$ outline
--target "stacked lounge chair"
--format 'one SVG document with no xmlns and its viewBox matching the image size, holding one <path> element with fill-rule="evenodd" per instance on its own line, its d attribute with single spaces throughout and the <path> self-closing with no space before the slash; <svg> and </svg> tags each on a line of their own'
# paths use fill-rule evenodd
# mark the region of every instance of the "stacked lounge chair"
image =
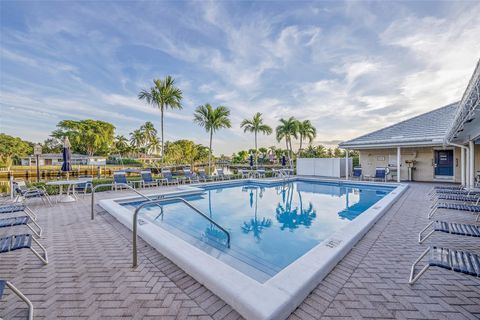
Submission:
<svg viewBox="0 0 480 320">
<path fill-rule="evenodd" d="M 44 265 L 48 264 L 48 257 L 46 248 L 35 238 L 40 238 L 42 234 L 42 230 L 36 221 L 37 215 L 24 203 L 4 201 L 0 203 L 0 215 L 12 215 L 9 217 L 0 219 L 0 228 L 14 228 L 20 226 L 27 226 L 32 232 L 32 234 L 24 233 L 10 235 L 0 237 L 0 255 L 3 254 L 23 249 L 30 249 L 34 254 Z M 28 319 L 33 319 L 34 307 L 30 300 L 18 289 L 10 282 L 0 278 L 0 301 L 2 298 L 5 288 L 8 288 L 28 305 Z M 34 245 L 42 250 L 42 254 L 34 248 Z M 19 213 L 23 213 L 23 216 L 18 216 Z"/>
<path fill-rule="evenodd" d="M 437 246 L 429 246 L 413 264 L 410 271 L 409 284 L 413 284 L 431 267 L 440 267 L 455 272 L 466 274 L 480 278 L 480 254 Z M 480 215 L 480 197 L 474 191 L 456 187 L 436 187 L 432 189 L 431 194 L 435 197 L 432 209 L 428 214 L 429 219 L 436 213 L 438 209 L 445 209 L 477 213 L 477 222 Z M 473 224 L 450 222 L 437 220 L 431 222 L 424 228 L 420 232 L 418 236 L 418 242 L 422 243 L 434 233 L 438 232 L 451 235 L 480 238 L 480 225 Z M 415 275 L 415 268 L 428 254 L 428 261 L 419 272 Z M 475 202 L 475 204 L 467 204 L 470 202 Z M 440 203 L 439 200 L 446 201 Z"/>
<path fill-rule="evenodd" d="M 25 181 L 21 180 L 13 180 L 13 186 L 16 196 L 16 201 L 22 200 L 27 201 L 28 199 L 39 198 L 46 204 L 52 205 L 50 197 L 46 190 L 43 186 L 35 187 L 27 187 Z"/>
</svg>

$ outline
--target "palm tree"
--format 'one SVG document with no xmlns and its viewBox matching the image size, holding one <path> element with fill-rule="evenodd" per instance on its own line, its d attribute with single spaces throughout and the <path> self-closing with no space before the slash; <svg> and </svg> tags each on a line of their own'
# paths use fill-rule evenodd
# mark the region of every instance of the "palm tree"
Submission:
<svg viewBox="0 0 480 320">
<path fill-rule="evenodd" d="M 259 112 L 257 112 L 250 121 L 250 119 L 244 119 L 241 123 L 239 127 L 244 128 L 244 132 L 252 132 L 254 133 L 255 145 L 255 164 L 258 165 L 258 156 L 257 139 L 257 135 L 259 132 L 269 136 L 272 132 L 272 128 L 269 126 L 263 123 L 262 114 Z"/>
<path fill-rule="evenodd" d="M 146 146 L 147 144 L 148 150 L 149 152 L 150 150 L 150 145 L 155 144 L 155 142 L 158 146 L 157 130 L 154 127 L 153 123 L 149 121 L 148 120 L 145 124 L 140 127 L 140 131 L 141 131 L 144 137 L 144 142 Z"/>
<path fill-rule="evenodd" d="M 114 145 L 115 150 L 121 155 L 123 156 L 128 150 L 129 149 L 128 140 L 125 136 L 121 135 L 117 135 L 115 138 Z"/>
<path fill-rule="evenodd" d="M 135 148 L 137 151 L 137 152 L 143 147 L 145 142 L 144 137 L 144 136 L 141 130 L 137 129 L 130 133 L 130 142 L 131 146 Z"/>
<path fill-rule="evenodd" d="M 303 121 L 299 121 L 298 124 L 298 131 L 300 143 L 298 154 L 300 154 L 302 147 L 303 140 L 309 139 L 308 140 L 310 144 L 316 136 L 316 128 L 311 124 L 310 120 L 305 120 Z"/>
<path fill-rule="evenodd" d="M 208 164 L 209 172 L 211 172 L 212 141 L 213 135 L 214 132 L 222 128 L 231 128 L 231 123 L 229 117 L 230 111 L 227 107 L 223 106 L 218 106 L 217 108 L 213 108 L 209 103 L 197 107 L 194 113 L 194 122 L 203 127 L 210 134 L 209 151 Z"/>
<path fill-rule="evenodd" d="M 293 117 L 291 117 L 287 119 L 280 119 L 280 123 L 281 123 L 276 129 L 276 137 L 278 142 L 279 142 L 283 139 L 285 139 L 286 146 L 289 157 L 291 160 L 292 145 L 291 141 L 292 137 L 297 138 L 298 136 L 298 121 Z"/>
<path fill-rule="evenodd" d="M 154 86 L 149 89 L 145 89 L 141 91 L 138 95 L 139 100 L 145 100 L 149 104 L 156 106 L 160 110 L 161 114 L 161 158 L 163 163 L 164 149 L 164 112 L 167 108 L 174 109 L 182 109 L 181 101 L 183 96 L 183 94 L 181 90 L 174 86 L 175 80 L 170 76 L 166 76 L 164 80 L 154 79 Z"/>
<path fill-rule="evenodd" d="M 158 153 L 157 153 L 160 148 L 160 142 L 157 136 L 152 136 L 147 144 L 147 150 L 152 154 L 158 155 Z"/>
</svg>

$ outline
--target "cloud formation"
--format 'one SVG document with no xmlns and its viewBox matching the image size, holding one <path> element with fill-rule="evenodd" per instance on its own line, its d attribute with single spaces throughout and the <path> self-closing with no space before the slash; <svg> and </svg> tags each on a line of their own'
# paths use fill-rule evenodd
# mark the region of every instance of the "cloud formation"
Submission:
<svg viewBox="0 0 480 320">
<path fill-rule="evenodd" d="M 0 85 L 1 131 L 35 141 L 44 140 L 60 120 L 93 118 L 113 122 L 121 134 L 127 134 L 147 120 L 159 124 L 159 112 L 136 98 L 139 91 L 150 86 L 152 79 L 172 75 L 184 92 L 184 110 L 166 111 L 166 139 L 188 138 L 207 144 L 207 134 L 191 122 L 194 107 L 207 102 L 231 107 L 233 128 L 217 134 L 215 152 L 228 154 L 242 148 L 251 148 L 253 138 L 239 128 L 240 121 L 258 111 L 263 113 L 267 123 L 274 127 L 280 118 L 292 116 L 312 120 L 318 131 L 317 143 L 337 143 L 458 100 L 466 86 L 480 53 L 480 4 L 472 2 L 445 2 L 435 3 L 391 2 L 387 5 L 381 2 L 300 2 L 201 2 L 138 2 L 80 2 L 74 3 L 2 2 L 0 64 L 1 72 Z M 277 144 L 274 138 L 260 136 L 259 143 L 266 146 Z"/>
</svg>

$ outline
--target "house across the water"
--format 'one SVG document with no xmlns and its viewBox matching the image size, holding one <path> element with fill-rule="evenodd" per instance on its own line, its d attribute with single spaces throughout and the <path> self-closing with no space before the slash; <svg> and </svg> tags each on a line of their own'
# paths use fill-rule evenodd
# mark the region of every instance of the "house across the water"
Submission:
<svg viewBox="0 0 480 320">
<path fill-rule="evenodd" d="M 397 181 L 408 180 L 424 181 L 455 182 L 465 185 L 474 185 L 475 179 L 480 179 L 480 59 L 468 86 L 463 95 L 461 101 L 447 105 L 393 125 L 341 143 L 339 146 L 344 149 L 353 150 L 358 150 L 360 155 L 360 164 L 364 177 L 373 176 L 377 167 L 384 167 L 389 168 L 388 179 Z"/>
<path fill-rule="evenodd" d="M 74 165 L 94 165 L 92 166 L 105 165 L 106 163 L 106 157 L 96 156 L 91 156 L 80 154 L 71 154 L 71 164 Z M 44 166 L 61 166 L 63 162 L 63 155 L 60 153 L 49 153 L 39 155 L 39 165 Z M 31 166 L 36 165 L 36 155 L 32 155 L 21 159 L 21 165 L 26 166 Z"/>
</svg>

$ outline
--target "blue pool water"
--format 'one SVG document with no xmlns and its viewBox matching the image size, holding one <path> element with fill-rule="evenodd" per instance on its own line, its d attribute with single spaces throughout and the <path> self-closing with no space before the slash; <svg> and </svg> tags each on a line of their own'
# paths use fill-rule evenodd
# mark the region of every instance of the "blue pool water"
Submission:
<svg viewBox="0 0 480 320">
<path fill-rule="evenodd" d="M 226 186 L 204 186 L 205 194 L 183 197 L 231 233 L 231 249 L 226 247 L 226 235 L 183 203 L 175 202 L 166 203 L 160 207 L 154 205 L 146 207 L 141 213 L 139 217 L 155 223 L 210 254 L 259 281 L 264 281 L 274 275 L 344 226 L 349 223 L 390 192 L 394 188 L 386 187 L 303 181 L 267 185 L 243 182 Z M 143 201 L 122 203 L 122 205 L 133 210 Z"/>
</svg>

